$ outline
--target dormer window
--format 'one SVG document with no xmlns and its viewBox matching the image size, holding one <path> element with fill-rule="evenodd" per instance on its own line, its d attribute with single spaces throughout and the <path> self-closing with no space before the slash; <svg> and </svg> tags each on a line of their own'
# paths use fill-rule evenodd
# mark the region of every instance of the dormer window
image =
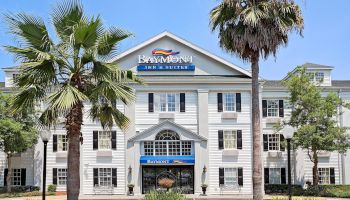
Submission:
<svg viewBox="0 0 350 200">
<path fill-rule="evenodd" d="M 309 76 L 311 81 L 315 83 L 323 83 L 324 79 L 324 72 L 307 72 L 306 74 Z"/>
</svg>

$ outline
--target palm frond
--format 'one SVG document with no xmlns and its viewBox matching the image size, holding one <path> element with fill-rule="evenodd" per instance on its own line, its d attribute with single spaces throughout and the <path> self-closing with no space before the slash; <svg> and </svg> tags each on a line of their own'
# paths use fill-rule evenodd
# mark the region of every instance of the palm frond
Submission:
<svg viewBox="0 0 350 200">
<path fill-rule="evenodd" d="M 21 44 L 27 47 L 32 47 L 41 51 L 48 52 L 52 43 L 49 37 L 47 29 L 42 19 L 38 17 L 36 17 L 23 13 L 17 14 L 6 14 L 5 19 L 9 27 L 9 31 L 20 39 Z"/>
<path fill-rule="evenodd" d="M 77 89 L 77 88 L 69 84 L 65 84 L 55 92 L 50 95 L 48 99 L 49 105 L 49 109 L 60 113 L 67 112 L 75 105 L 76 105 L 88 99 L 88 97 Z"/>
<path fill-rule="evenodd" d="M 82 20 L 73 27 L 74 31 L 74 34 L 73 43 L 75 47 L 79 47 L 81 46 L 86 49 L 93 47 L 97 43 L 98 39 L 102 36 L 103 32 L 102 23 L 101 19 L 98 16 L 97 18 L 93 18 L 90 20 Z"/>
<path fill-rule="evenodd" d="M 30 110 L 34 110 L 36 102 L 37 102 L 43 99 L 46 95 L 46 93 L 45 88 L 35 85 L 34 86 L 28 87 L 22 90 L 14 96 L 14 98 L 12 102 L 12 110 L 15 112 L 24 112 Z"/>
<path fill-rule="evenodd" d="M 55 63 L 50 60 L 41 60 L 43 61 L 30 62 L 26 62 L 21 64 L 20 69 L 20 75 L 14 80 L 15 84 L 19 87 L 28 87 L 32 85 L 39 85 L 42 87 L 49 87 L 53 85 L 58 82 L 56 75 L 55 64 Z"/>
<path fill-rule="evenodd" d="M 83 7 L 79 0 L 67 0 L 63 2 L 54 7 L 53 11 L 51 14 L 52 21 L 58 36 L 63 41 L 67 41 L 70 37 L 74 32 L 74 26 L 78 23 L 84 18 L 83 11 Z"/>
<path fill-rule="evenodd" d="M 112 104 L 100 104 L 96 103 L 94 104 L 93 104 L 91 109 L 90 111 L 90 115 L 94 121 L 98 120 L 101 124 L 104 129 L 107 128 L 111 129 L 114 124 L 116 124 L 119 128 L 124 129 L 128 128 L 129 123 L 129 119 L 119 110 Z"/>
<path fill-rule="evenodd" d="M 122 100 L 122 101 L 127 103 L 134 100 L 135 96 L 134 95 L 134 91 L 132 87 L 126 84 L 121 83 L 110 80 L 103 80 L 105 81 L 101 81 L 96 87 L 92 89 L 90 95 L 89 93 L 89 97 L 92 99 L 97 99 L 101 96 L 102 96 L 111 101 Z"/>
<path fill-rule="evenodd" d="M 57 124 L 58 120 L 59 117 L 62 116 L 62 113 L 58 111 L 50 109 L 51 108 L 46 108 L 41 114 L 39 118 L 38 119 L 38 123 L 39 127 L 43 128 L 47 128 L 49 129 Z"/>
<path fill-rule="evenodd" d="M 107 56 L 111 54 L 115 53 L 116 49 L 116 45 L 121 41 L 131 36 L 132 36 L 132 34 L 128 32 L 121 29 L 115 27 L 111 27 L 111 28 L 104 32 L 103 36 L 99 39 L 97 46 L 97 51 L 98 55 L 103 56 Z"/>
</svg>

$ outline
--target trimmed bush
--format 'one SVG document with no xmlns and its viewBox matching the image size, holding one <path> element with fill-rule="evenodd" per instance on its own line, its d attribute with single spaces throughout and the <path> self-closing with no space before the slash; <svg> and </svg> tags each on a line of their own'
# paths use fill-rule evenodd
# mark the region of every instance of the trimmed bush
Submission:
<svg viewBox="0 0 350 200">
<path fill-rule="evenodd" d="M 292 188 L 292 195 L 295 196 L 308 196 L 329 197 L 335 197 L 346 198 L 350 198 L 350 185 L 320 185 L 316 187 L 310 185 L 307 189 L 303 189 L 300 185 L 293 185 Z M 284 185 L 272 184 L 270 185 L 265 185 L 265 193 L 268 194 L 282 194 L 286 195 L 288 192 L 288 185 L 282 184 Z"/>
<path fill-rule="evenodd" d="M 50 184 L 47 189 L 48 192 L 56 192 L 57 185 L 56 187 L 56 185 Z"/>
<path fill-rule="evenodd" d="M 265 193 L 268 194 L 284 194 L 288 193 L 288 185 L 286 184 L 266 184 L 265 187 Z M 292 185 L 292 189 L 293 193 L 302 193 L 303 191 L 303 189 L 301 185 Z"/>
<path fill-rule="evenodd" d="M 186 197 L 182 194 L 171 191 L 166 192 L 164 191 L 152 191 L 145 195 L 145 196 L 144 200 L 186 200 Z"/>
<path fill-rule="evenodd" d="M 13 186 L 11 189 L 12 192 L 26 192 L 39 191 L 40 189 L 40 187 L 36 186 Z M 6 193 L 6 189 L 8 188 L 4 187 L 0 187 L 0 193 Z"/>
</svg>

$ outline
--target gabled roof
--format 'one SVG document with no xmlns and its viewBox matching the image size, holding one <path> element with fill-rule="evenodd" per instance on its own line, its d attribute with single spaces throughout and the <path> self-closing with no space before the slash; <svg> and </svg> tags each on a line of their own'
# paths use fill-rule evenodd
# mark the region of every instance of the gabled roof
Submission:
<svg viewBox="0 0 350 200">
<path fill-rule="evenodd" d="M 312 63 L 308 63 L 308 62 L 300 66 L 307 68 L 308 69 L 333 69 L 333 67 L 331 66 L 324 65 Z"/>
<path fill-rule="evenodd" d="M 249 77 L 251 77 L 251 73 L 248 71 L 233 64 L 228 61 L 213 54 L 189 42 L 169 32 L 165 31 L 151 38 L 132 48 L 122 53 L 111 60 L 111 62 L 113 62 L 118 60 L 152 43 L 164 37 L 168 37 L 182 44 L 211 58 L 235 70 L 236 70 Z"/>
<path fill-rule="evenodd" d="M 186 134 L 190 136 L 195 140 L 200 141 L 207 141 L 207 138 L 206 138 L 187 129 L 180 125 L 168 120 L 165 120 L 160 123 L 155 125 L 132 137 L 127 141 L 129 142 L 133 142 L 138 140 L 144 136 L 149 134 L 161 132 L 159 131 L 164 130 L 172 130 L 176 132 L 180 135 Z"/>
<path fill-rule="evenodd" d="M 311 63 L 308 62 L 298 66 L 295 68 L 285 76 L 282 80 L 284 80 L 288 79 L 289 75 L 289 73 L 294 73 L 297 69 L 299 66 L 302 67 L 306 68 L 307 69 L 314 69 L 318 70 L 316 69 L 323 70 L 331 70 L 335 67 L 324 65 L 319 64 Z"/>
</svg>

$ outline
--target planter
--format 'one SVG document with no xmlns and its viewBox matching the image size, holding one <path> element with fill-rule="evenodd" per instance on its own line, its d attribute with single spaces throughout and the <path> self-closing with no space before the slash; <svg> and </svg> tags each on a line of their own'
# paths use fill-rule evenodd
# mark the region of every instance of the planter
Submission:
<svg viewBox="0 0 350 200">
<path fill-rule="evenodd" d="M 207 195 L 206 194 L 207 187 L 202 187 L 203 196 Z"/>
<path fill-rule="evenodd" d="M 133 189 L 134 188 L 129 186 L 128 188 L 129 192 L 129 195 L 134 195 Z"/>
</svg>

